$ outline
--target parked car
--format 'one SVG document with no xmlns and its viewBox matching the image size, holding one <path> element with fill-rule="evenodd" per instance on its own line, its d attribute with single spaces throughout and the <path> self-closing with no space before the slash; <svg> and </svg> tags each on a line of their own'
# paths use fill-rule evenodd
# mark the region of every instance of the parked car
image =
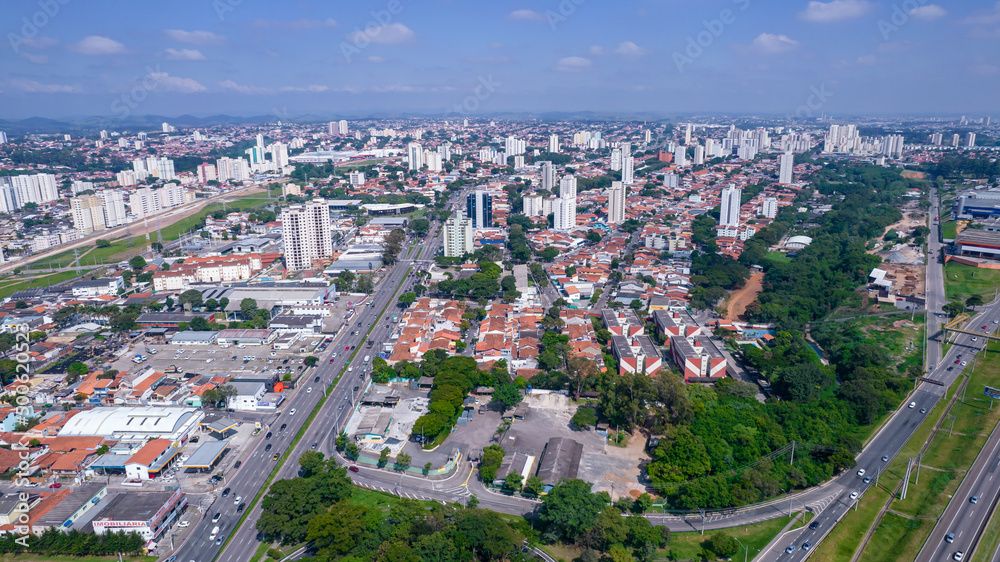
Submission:
<svg viewBox="0 0 1000 562">
<path fill-rule="evenodd" d="M 352 465 L 350 467 L 349 465 L 349 470 L 356 473 L 359 472 L 358 466 Z"/>
</svg>

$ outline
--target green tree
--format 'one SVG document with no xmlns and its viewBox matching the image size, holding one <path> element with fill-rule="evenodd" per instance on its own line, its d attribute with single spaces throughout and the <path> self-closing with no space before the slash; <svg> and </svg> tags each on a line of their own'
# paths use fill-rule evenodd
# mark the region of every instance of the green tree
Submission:
<svg viewBox="0 0 1000 562">
<path fill-rule="evenodd" d="M 540 478 L 534 475 L 527 478 L 523 491 L 525 494 L 536 497 L 540 496 L 544 488 L 544 484 Z"/>
<path fill-rule="evenodd" d="M 966 306 L 973 308 L 986 304 L 981 294 L 974 294 L 967 298 L 965 302 Z"/>
<path fill-rule="evenodd" d="M 199 316 L 195 316 L 191 321 L 189 326 L 191 330 L 196 331 L 208 331 L 212 329 L 209 323 L 206 318 Z"/>
<path fill-rule="evenodd" d="M 190 289 L 181 293 L 179 297 L 179 303 L 182 305 L 189 304 L 193 307 L 200 307 L 203 303 L 202 296 L 202 292 L 195 289 Z"/>
<path fill-rule="evenodd" d="M 506 475 L 502 489 L 508 492 L 513 493 L 520 491 L 523 481 L 523 477 L 519 472 L 513 471 Z"/>
<path fill-rule="evenodd" d="M 410 305 L 414 303 L 417 298 L 414 292 L 408 292 L 399 296 L 399 302 L 404 305 L 408 307 Z"/>
<path fill-rule="evenodd" d="M 310 355 L 305 358 L 304 359 L 304 364 L 308 367 L 315 367 L 318 361 L 318 358 Z"/>
<path fill-rule="evenodd" d="M 605 500 L 602 496 L 591 492 L 591 484 L 578 479 L 560 481 L 544 498 L 538 515 L 542 521 L 550 525 L 550 530 L 557 536 L 573 541 L 596 523 L 598 516 L 605 507 Z"/>
<path fill-rule="evenodd" d="M 390 452 L 388 447 L 386 447 L 381 450 L 378 462 L 378 467 L 384 467 L 388 463 L 389 457 Z"/>
<path fill-rule="evenodd" d="M 99 248 L 107 248 L 111 246 L 111 242 L 107 240 L 103 239 L 100 239 L 95 242 L 96 247 Z"/>
<path fill-rule="evenodd" d="M 133 256 L 128 262 L 130 266 L 133 270 L 140 270 L 144 269 L 147 265 L 146 260 L 141 256 Z"/>
<path fill-rule="evenodd" d="M 240 309 L 241 315 L 244 320 L 252 319 L 256 314 L 258 307 L 257 302 L 251 298 L 245 298 L 241 300 Z"/>
<path fill-rule="evenodd" d="M 496 478 L 497 472 L 503 460 L 505 453 L 502 448 L 497 445 L 490 445 L 484 448 L 480 461 L 479 472 L 481 479 L 485 482 L 491 482 Z"/>
<path fill-rule="evenodd" d="M 67 367 L 67 374 L 66 378 L 67 382 L 72 383 L 87 375 L 89 371 L 88 367 L 83 362 L 74 362 Z"/>
<path fill-rule="evenodd" d="M 712 534 L 706 543 L 705 550 L 714 555 L 709 558 L 720 558 L 731 559 L 741 550 L 738 543 L 733 537 L 722 531 L 719 531 Z"/>
<path fill-rule="evenodd" d="M 495 389 L 493 396 L 493 400 L 503 404 L 506 409 L 516 406 L 523 398 L 517 387 L 512 382 L 506 382 L 504 383 L 500 383 Z"/>
<path fill-rule="evenodd" d="M 571 419 L 571 422 L 576 429 L 586 429 L 595 426 L 597 422 L 597 418 L 595 410 L 592 408 L 583 406 L 585 407 L 579 407 L 577 411 Z"/>
<path fill-rule="evenodd" d="M 967 305 L 960 302 L 950 302 L 942 306 L 942 310 L 947 313 L 952 317 L 954 317 L 966 311 Z"/>
<path fill-rule="evenodd" d="M 396 456 L 395 465 L 396 469 L 400 471 L 404 471 L 409 468 L 412 462 L 412 457 L 409 455 L 404 453 L 400 453 Z"/>
</svg>

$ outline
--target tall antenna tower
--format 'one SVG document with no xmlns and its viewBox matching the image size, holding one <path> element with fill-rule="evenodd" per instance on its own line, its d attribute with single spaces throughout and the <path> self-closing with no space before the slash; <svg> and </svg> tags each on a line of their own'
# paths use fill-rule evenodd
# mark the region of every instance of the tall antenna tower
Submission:
<svg viewBox="0 0 1000 562">
<path fill-rule="evenodd" d="M 74 256 L 74 258 L 75 268 L 78 275 L 81 273 L 81 267 L 79 261 L 79 252 L 78 248 L 74 248 L 73 252 Z"/>
</svg>

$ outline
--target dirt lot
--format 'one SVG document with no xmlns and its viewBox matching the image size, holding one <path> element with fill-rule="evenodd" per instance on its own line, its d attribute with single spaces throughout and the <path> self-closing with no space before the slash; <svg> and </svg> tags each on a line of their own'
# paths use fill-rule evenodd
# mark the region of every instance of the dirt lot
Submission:
<svg viewBox="0 0 1000 562">
<path fill-rule="evenodd" d="M 728 307 L 726 321 L 731 323 L 737 320 L 743 320 L 742 315 L 749 304 L 753 302 L 756 297 L 762 290 L 762 286 L 763 272 L 756 272 L 751 275 L 744 287 L 732 293 L 728 302 Z"/>
</svg>

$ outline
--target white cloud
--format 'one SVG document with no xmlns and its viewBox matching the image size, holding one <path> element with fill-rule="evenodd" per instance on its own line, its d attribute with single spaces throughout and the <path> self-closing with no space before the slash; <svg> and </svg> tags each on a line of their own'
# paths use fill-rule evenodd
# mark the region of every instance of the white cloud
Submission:
<svg viewBox="0 0 1000 562">
<path fill-rule="evenodd" d="M 49 60 L 47 56 L 43 55 L 32 54 L 27 52 L 23 52 L 19 55 L 25 59 L 34 64 L 46 64 Z"/>
<path fill-rule="evenodd" d="M 919 6 L 909 11 L 909 15 L 917 19 L 928 21 L 940 18 L 946 15 L 947 13 L 941 6 L 933 4 L 923 6 Z"/>
<path fill-rule="evenodd" d="M 520 10 L 515 10 L 508 14 L 507 18 L 514 20 L 521 20 L 544 21 L 546 20 L 545 15 L 536 11 L 528 9 L 518 9 Z"/>
<path fill-rule="evenodd" d="M 800 43 L 784 35 L 778 34 L 762 33 L 754 39 L 750 46 L 751 50 L 761 54 L 775 54 L 790 51 L 800 46 Z"/>
<path fill-rule="evenodd" d="M 601 46 L 596 45 L 589 47 L 589 53 L 592 55 L 599 56 L 607 54 L 607 50 Z"/>
<path fill-rule="evenodd" d="M 983 12 L 966 18 L 961 23 L 976 25 L 991 25 L 1000 23 L 1000 1 L 998 1 L 990 11 Z"/>
<path fill-rule="evenodd" d="M 296 92 L 319 93 L 329 90 L 328 86 L 322 85 L 314 85 L 316 84 L 303 87 L 286 86 L 279 89 L 282 92 Z"/>
<path fill-rule="evenodd" d="M 207 89 L 198 82 L 192 79 L 172 76 L 164 72 L 156 72 L 147 74 L 147 77 L 154 81 L 165 90 L 182 93 L 193 93 L 205 91 Z"/>
<path fill-rule="evenodd" d="M 165 50 L 164 55 L 168 60 L 178 60 L 191 61 L 206 60 L 206 56 L 196 49 L 177 49 L 169 48 Z"/>
<path fill-rule="evenodd" d="M 489 57 L 467 57 L 466 61 L 473 64 L 508 64 L 514 62 L 512 58 L 504 56 L 493 56 Z"/>
<path fill-rule="evenodd" d="M 28 93 L 41 93 L 45 94 L 60 93 L 76 93 L 81 92 L 79 88 L 75 86 L 55 84 L 43 84 L 33 80 L 18 78 L 7 79 L 7 85 L 17 90 Z"/>
<path fill-rule="evenodd" d="M 368 57 L 367 60 L 372 63 L 378 64 L 385 63 L 386 59 L 382 57 L 373 55 Z"/>
<path fill-rule="evenodd" d="M 56 46 L 59 42 L 57 39 L 45 36 L 40 36 L 32 38 L 23 38 L 23 44 L 29 47 L 40 49 L 50 48 Z"/>
<path fill-rule="evenodd" d="M 290 21 L 274 20 L 268 20 L 259 18 L 250 23 L 255 27 L 268 28 L 289 29 L 294 30 L 337 27 L 339 24 L 334 19 L 330 18 L 319 20 L 313 20 L 304 18 Z"/>
<path fill-rule="evenodd" d="M 392 23 L 381 26 L 366 27 L 364 31 L 359 30 L 348 34 L 347 39 L 357 45 L 364 45 L 370 42 L 371 43 L 383 45 L 403 43 L 412 41 L 416 38 L 416 34 L 409 28 L 403 24 L 399 23 Z"/>
<path fill-rule="evenodd" d="M 648 52 L 631 41 L 626 41 L 619 44 L 615 51 L 616 54 L 627 56 L 640 56 L 644 55 Z"/>
<path fill-rule="evenodd" d="M 169 39 L 180 42 L 185 43 L 206 46 L 222 44 L 226 42 L 226 38 L 209 31 L 203 30 L 188 31 L 176 29 L 170 29 L 163 32 Z"/>
<path fill-rule="evenodd" d="M 273 92 L 268 88 L 239 84 L 231 80 L 220 81 L 219 84 L 224 89 L 232 90 L 238 93 L 251 95 L 268 94 Z"/>
<path fill-rule="evenodd" d="M 107 55 L 124 53 L 126 49 L 122 43 L 106 37 L 98 36 L 88 36 L 78 43 L 71 45 L 69 49 L 85 55 Z"/>
<path fill-rule="evenodd" d="M 571 56 L 560 59 L 556 64 L 554 69 L 565 72 L 570 72 L 582 70 L 590 67 L 592 63 L 589 59 L 577 56 Z"/>
<path fill-rule="evenodd" d="M 871 9 L 871 4 L 866 0 L 833 0 L 829 2 L 823 2 L 815 0 L 809 2 L 805 10 L 799 13 L 799 18 L 805 21 L 817 23 L 826 23 L 843 21 L 856 18 L 866 14 Z"/>
</svg>

